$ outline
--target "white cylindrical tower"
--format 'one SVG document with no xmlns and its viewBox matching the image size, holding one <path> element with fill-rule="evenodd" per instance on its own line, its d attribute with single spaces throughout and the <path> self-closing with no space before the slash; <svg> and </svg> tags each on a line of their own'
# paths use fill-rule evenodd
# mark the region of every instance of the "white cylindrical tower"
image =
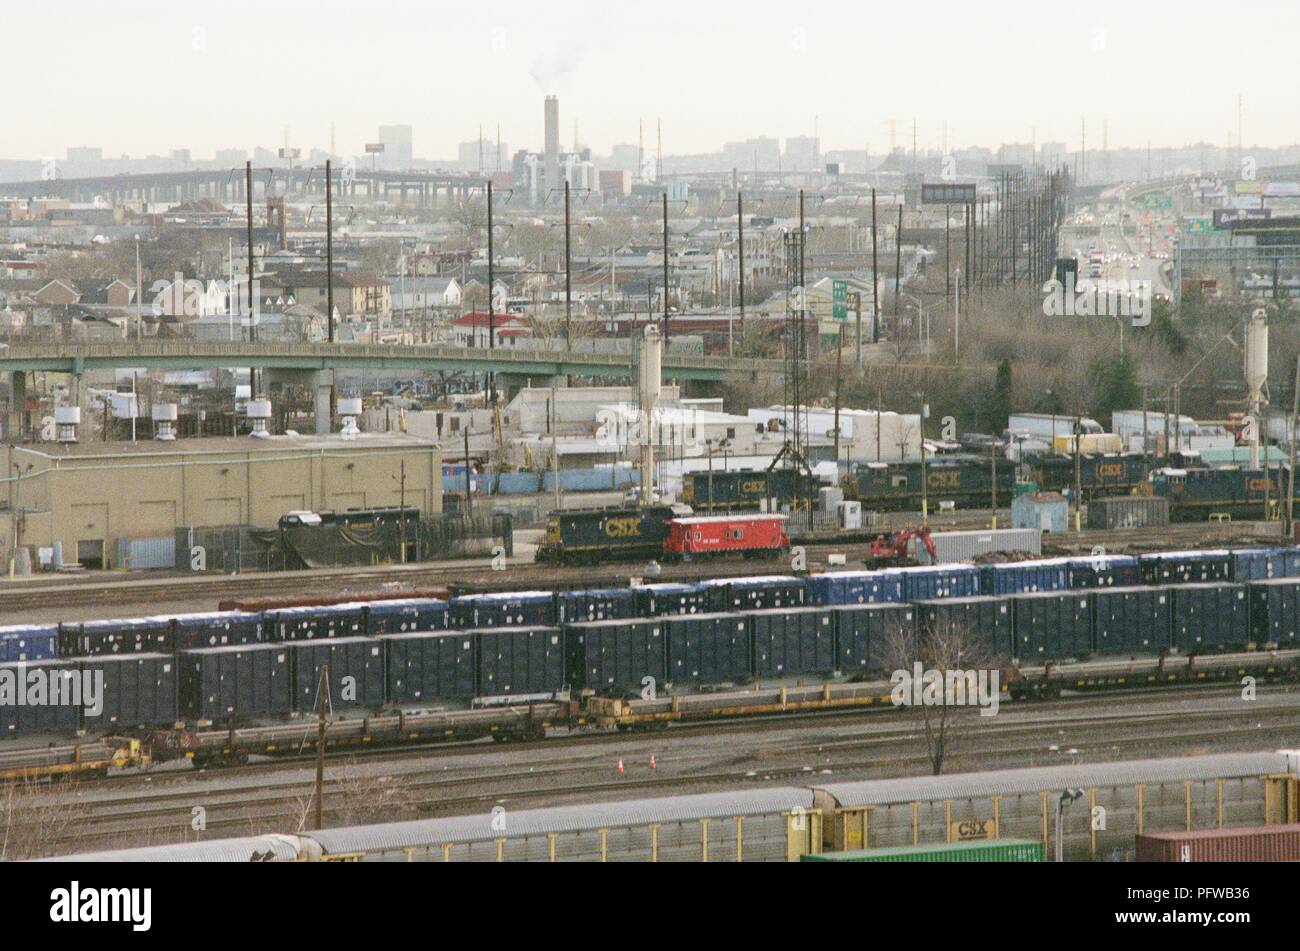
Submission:
<svg viewBox="0 0 1300 951">
<path fill-rule="evenodd" d="M 657 324 L 648 324 L 640 344 L 640 353 L 638 387 L 641 417 L 637 424 L 641 436 L 640 457 L 642 489 L 640 497 L 643 504 L 653 503 L 656 499 L 654 483 L 654 415 L 662 387 L 662 338 Z"/>
<path fill-rule="evenodd" d="M 1264 307 L 1257 307 L 1253 311 L 1246 328 L 1245 363 L 1244 373 L 1249 417 L 1250 436 L 1251 468 L 1260 466 L 1259 454 L 1261 415 L 1266 402 L 1264 393 L 1268 372 L 1268 335 L 1267 312 Z"/>
</svg>

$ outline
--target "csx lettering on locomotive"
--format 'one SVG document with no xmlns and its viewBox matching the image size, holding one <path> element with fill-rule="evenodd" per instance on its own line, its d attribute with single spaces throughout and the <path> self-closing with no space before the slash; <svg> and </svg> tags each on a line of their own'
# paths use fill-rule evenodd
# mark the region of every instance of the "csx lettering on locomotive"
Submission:
<svg viewBox="0 0 1300 951">
<path fill-rule="evenodd" d="M 604 528 L 605 534 L 612 538 L 637 537 L 640 533 L 640 518 L 630 517 L 632 518 L 613 518 L 606 520 Z"/>
</svg>

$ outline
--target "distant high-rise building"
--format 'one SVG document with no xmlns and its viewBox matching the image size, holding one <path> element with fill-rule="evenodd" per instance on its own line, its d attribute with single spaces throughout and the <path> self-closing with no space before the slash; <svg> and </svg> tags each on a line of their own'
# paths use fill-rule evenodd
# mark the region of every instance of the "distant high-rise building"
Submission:
<svg viewBox="0 0 1300 951">
<path fill-rule="evenodd" d="M 214 159 L 220 166 L 226 166 L 233 167 L 242 165 L 248 160 L 248 153 L 246 149 L 220 149 L 215 152 Z"/>
<path fill-rule="evenodd" d="M 800 170 L 813 170 L 818 168 L 820 150 L 818 137 L 812 136 L 797 136 L 786 139 L 783 167 L 787 169 Z"/>
<path fill-rule="evenodd" d="M 549 193 L 560 186 L 559 161 L 560 157 L 559 134 L 559 111 L 558 98 L 553 95 L 546 97 L 544 108 L 544 167 L 542 200 L 545 201 Z"/>
<path fill-rule="evenodd" d="M 378 133 L 379 142 L 384 145 L 384 151 L 379 158 L 381 163 L 391 168 L 408 168 L 413 162 L 412 129 L 410 125 L 379 126 Z"/>
<path fill-rule="evenodd" d="M 639 165 L 640 147 L 635 144 L 617 144 L 612 147 L 609 162 L 610 169 L 627 171 L 635 174 L 639 172 Z"/>
<path fill-rule="evenodd" d="M 184 166 L 188 166 L 191 162 L 191 149 L 172 149 L 170 156 L 172 162 Z"/>
<path fill-rule="evenodd" d="M 66 160 L 71 163 L 78 162 L 94 162 L 101 161 L 103 157 L 102 148 L 96 147 L 68 147 L 66 155 Z"/>
<path fill-rule="evenodd" d="M 460 143 L 458 147 L 458 166 L 463 171 L 477 173 L 481 170 L 485 174 L 507 170 L 511 167 L 511 155 L 508 143 L 501 142 L 498 149 L 498 142 L 485 136 L 482 140 L 477 139 Z"/>
<path fill-rule="evenodd" d="M 779 139 L 763 136 L 739 142 L 728 142 L 723 145 L 723 154 L 725 161 L 733 167 L 743 171 L 751 171 L 756 169 L 763 172 L 774 172 L 781 163 L 781 152 Z"/>
</svg>

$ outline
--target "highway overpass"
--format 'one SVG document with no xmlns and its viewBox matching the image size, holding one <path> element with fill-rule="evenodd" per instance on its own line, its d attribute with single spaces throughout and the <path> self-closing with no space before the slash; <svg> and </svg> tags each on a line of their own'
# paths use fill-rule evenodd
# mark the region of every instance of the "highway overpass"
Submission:
<svg viewBox="0 0 1300 951">
<path fill-rule="evenodd" d="M 170 369 L 205 369 L 231 367 L 307 371 L 330 370 L 385 370 L 491 372 L 520 377 L 580 376 L 629 379 L 634 373 L 628 355 L 556 350 L 466 348 L 441 345 L 366 345 L 335 343 L 215 342 L 188 340 L 150 340 L 76 344 L 21 344 L 0 348 L 0 372 L 25 372 L 40 371 L 79 374 L 87 370 L 126 367 Z M 780 375 L 783 371 L 783 361 L 693 355 L 664 352 L 662 368 L 666 379 L 716 381 L 733 374 Z"/>
</svg>

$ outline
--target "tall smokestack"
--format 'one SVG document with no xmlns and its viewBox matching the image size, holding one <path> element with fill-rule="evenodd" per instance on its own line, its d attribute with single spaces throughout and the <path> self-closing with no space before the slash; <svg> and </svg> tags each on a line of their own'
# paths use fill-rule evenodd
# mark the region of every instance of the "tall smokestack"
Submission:
<svg viewBox="0 0 1300 951">
<path fill-rule="evenodd" d="M 552 192 L 560 187 L 559 180 L 559 113 L 558 98 L 553 95 L 545 98 L 544 118 L 545 128 L 544 136 L 543 203 L 547 200 Z"/>
</svg>

